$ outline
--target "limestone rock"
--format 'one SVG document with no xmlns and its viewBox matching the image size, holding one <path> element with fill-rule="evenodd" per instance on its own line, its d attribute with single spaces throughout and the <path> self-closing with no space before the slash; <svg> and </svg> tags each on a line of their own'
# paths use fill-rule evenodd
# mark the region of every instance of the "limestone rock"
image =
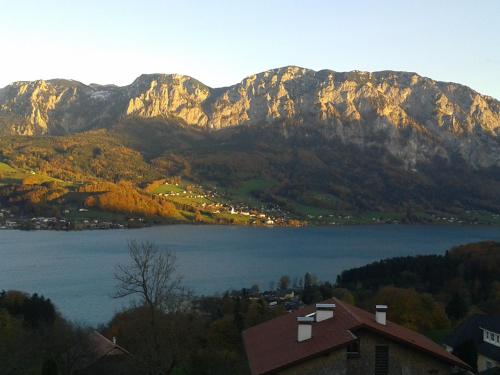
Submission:
<svg viewBox="0 0 500 375">
<path fill-rule="evenodd" d="M 436 156 L 447 158 L 458 152 L 473 167 L 500 166 L 500 102 L 462 85 L 435 81 L 415 73 L 387 71 L 375 72 L 336 72 L 328 70 L 316 71 L 290 66 L 253 75 L 230 87 L 213 89 L 188 76 L 158 74 L 142 75 L 130 85 L 122 87 L 93 85 L 88 86 L 75 81 L 61 80 L 17 82 L 0 90 L 0 133 L 28 135 L 69 134 L 90 129 L 111 127 L 125 117 L 174 119 L 183 125 L 196 127 L 207 131 L 240 126 L 275 125 L 320 127 L 323 137 L 340 139 L 344 142 L 367 146 L 383 147 L 406 164 L 407 168 L 412 168 L 420 161 L 430 160 Z"/>
</svg>

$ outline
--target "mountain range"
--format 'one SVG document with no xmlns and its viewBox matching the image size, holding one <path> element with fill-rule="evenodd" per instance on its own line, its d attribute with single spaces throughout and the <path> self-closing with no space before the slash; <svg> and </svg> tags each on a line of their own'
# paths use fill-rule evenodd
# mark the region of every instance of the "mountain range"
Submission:
<svg viewBox="0 0 500 375">
<path fill-rule="evenodd" d="M 425 211 L 431 210 L 500 209 L 500 102 L 460 84 L 436 81 L 410 72 L 383 71 L 377 72 L 313 70 L 289 66 L 252 75 L 229 87 L 212 88 L 191 77 L 175 74 L 144 74 L 127 86 L 86 84 L 64 79 L 16 82 L 0 90 L 0 131 L 3 149 L 0 156 L 6 162 L 43 170 L 60 178 L 80 176 L 102 179 L 128 179 L 140 184 L 145 180 L 176 175 L 189 180 L 236 188 L 256 179 L 263 183 L 251 192 L 252 198 L 294 208 L 308 206 L 331 210 L 401 210 L 410 207 Z M 126 171 L 112 164 L 111 148 L 114 155 L 127 150 L 136 157 L 140 172 Z M 89 147 L 94 141 L 104 152 L 89 155 L 78 151 Z M 71 152 L 79 157 L 69 162 L 68 148 L 60 147 L 60 142 L 72 144 Z M 105 158 L 100 169 L 89 167 L 97 158 Z"/>
</svg>

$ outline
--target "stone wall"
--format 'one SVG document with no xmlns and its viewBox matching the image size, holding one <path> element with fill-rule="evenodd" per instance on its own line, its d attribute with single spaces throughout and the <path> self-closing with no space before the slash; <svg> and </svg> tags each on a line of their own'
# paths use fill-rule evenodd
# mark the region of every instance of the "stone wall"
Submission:
<svg viewBox="0 0 500 375">
<path fill-rule="evenodd" d="M 376 345 L 388 345 L 389 349 L 389 375 L 422 375 L 437 374 L 441 375 L 453 373 L 453 366 L 439 360 L 427 354 L 402 345 L 398 343 L 366 331 L 360 331 L 355 334 L 360 338 L 360 356 L 357 358 L 347 358 L 346 347 L 340 348 L 328 354 L 306 361 L 291 368 L 279 372 L 279 374 L 288 375 L 324 375 L 328 374 L 343 375 L 367 375 L 374 374 L 375 356 L 375 349 Z"/>
</svg>

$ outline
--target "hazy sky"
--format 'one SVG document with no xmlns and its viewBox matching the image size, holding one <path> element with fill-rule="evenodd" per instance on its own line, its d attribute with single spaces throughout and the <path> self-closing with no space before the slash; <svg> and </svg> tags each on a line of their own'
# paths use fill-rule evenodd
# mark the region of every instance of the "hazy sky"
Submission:
<svg viewBox="0 0 500 375">
<path fill-rule="evenodd" d="M 234 0 L 206 1 L 115 0 L 0 0 L 0 88 L 13 81 L 56 78 L 71 78 L 85 82 L 128 84 L 141 73 L 180 73 L 190 75 L 213 87 L 237 83 L 248 75 L 272 68 L 288 65 L 297 65 L 318 70 L 326 68 L 338 71 L 361 70 L 400 70 L 413 71 L 435 79 L 463 83 L 480 92 L 500 99 L 500 0 L 420 0 L 379 1 Z"/>
</svg>

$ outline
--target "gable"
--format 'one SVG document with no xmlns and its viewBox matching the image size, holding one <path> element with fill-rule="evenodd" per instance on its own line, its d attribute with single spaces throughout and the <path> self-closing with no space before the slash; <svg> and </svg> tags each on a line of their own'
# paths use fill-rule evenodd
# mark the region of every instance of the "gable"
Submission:
<svg viewBox="0 0 500 375">
<path fill-rule="evenodd" d="M 363 310 L 347 304 L 336 299 L 323 302 L 337 305 L 332 319 L 312 323 L 312 338 L 301 342 L 297 341 L 298 328 L 297 323 L 297 317 L 310 315 L 315 312 L 315 307 L 311 306 L 289 314 L 282 316 L 248 329 L 243 333 L 244 343 L 252 374 L 264 374 L 293 366 L 315 357 L 328 354 L 351 343 L 357 339 L 357 330 L 366 329 L 378 335 L 403 344 L 415 351 L 425 353 L 448 365 L 455 365 L 467 369 L 468 365 L 449 353 L 440 346 L 423 336 L 389 321 L 384 325 L 376 322 L 374 315 Z"/>
</svg>

